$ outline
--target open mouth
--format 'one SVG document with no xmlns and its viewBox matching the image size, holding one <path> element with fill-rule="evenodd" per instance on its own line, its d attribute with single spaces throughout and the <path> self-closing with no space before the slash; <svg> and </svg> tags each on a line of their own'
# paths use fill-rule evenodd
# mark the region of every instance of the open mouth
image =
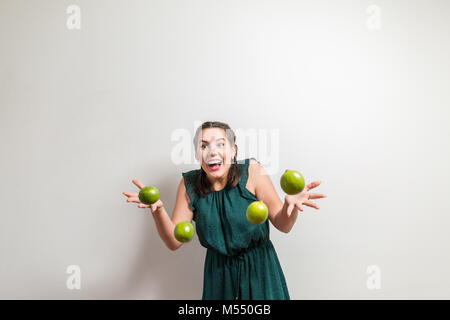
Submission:
<svg viewBox="0 0 450 320">
<path fill-rule="evenodd" d="M 222 162 L 217 162 L 219 161 L 215 162 L 208 163 L 208 168 L 209 166 L 210 170 L 215 171 L 220 169 L 222 165 Z"/>
</svg>

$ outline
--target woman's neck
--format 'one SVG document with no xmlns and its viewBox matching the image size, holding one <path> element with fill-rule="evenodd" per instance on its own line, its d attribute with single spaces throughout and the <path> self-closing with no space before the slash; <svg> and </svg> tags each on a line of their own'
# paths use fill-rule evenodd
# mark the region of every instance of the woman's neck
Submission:
<svg viewBox="0 0 450 320">
<path fill-rule="evenodd" d="M 208 177 L 209 182 L 210 182 L 212 187 L 215 191 L 222 190 L 227 184 L 227 177 L 225 174 L 224 177 L 217 178 L 213 181 Z"/>
</svg>

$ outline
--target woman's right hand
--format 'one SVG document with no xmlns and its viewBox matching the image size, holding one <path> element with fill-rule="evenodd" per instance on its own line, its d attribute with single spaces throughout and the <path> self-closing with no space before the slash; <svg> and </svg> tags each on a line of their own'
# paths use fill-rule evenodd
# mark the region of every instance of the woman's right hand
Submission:
<svg viewBox="0 0 450 320">
<path fill-rule="evenodd" d="M 128 197 L 127 202 L 134 202 L 138 203 L 138 207 L 141 208 L 150 208 L 153 214 L 158 209 L 163 207 L 163 203 L 160 198 L 157 202 L 149 205 L 144 204 L 140 201 L 138 197 L 139 193 L 135 193 L 123 192 L 124 195 Z M 139 180 L 135 179 L 131 181 L 141 190 L 144 186 Z"/>
</svg>

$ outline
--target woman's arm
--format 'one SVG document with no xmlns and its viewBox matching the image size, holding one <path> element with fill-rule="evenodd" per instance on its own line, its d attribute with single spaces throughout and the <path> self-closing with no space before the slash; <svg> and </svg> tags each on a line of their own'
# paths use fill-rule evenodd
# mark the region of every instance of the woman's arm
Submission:
<svg viewBox="0 0 450 320">
<path fill-rule="evenodd" d="M 182 221 L 187 221 L 191 222 L 193 217 L 193 213 L 189 206 L 189 200 L 186 191 L 184 183 L 184 179 L 182 178 L 179 184 L 177 193 L 175 206 L 172 218 L 170 218 L 165 209 L 163 205 L 155 210 L 152 214 L 159 234 L 161 238 L 168 248 L 173 251 L 179 248 L 183 243 L 178 241 L 174 236 L 174 229 L 177 224 Z"/>
<path fill-rule="evenodd" d="M 294 209 L 290 215 L 287 214 L 289 205 L 285 198 L 285 201 L 281 209 L 276 213 L 272 223 L 277 226 L 278 229 L 286 233 L 290 232 L 290 231 L 295 223 L 298 216 L 298 210 L 299 209 L 295 208 Z"/>
<path fill-rule="evenodd" d="M 138 193 L 123 192 L 124 195 L 128 197 L 127 202 L 133 202 L 138 203 L 138 208 L 150 208 L 159 234 L 161 238 L 168 248 L 172 250 L 175 250 L 183 244 L 177 240 L 174 235 L 174 227 L 181 221 L 187 221 L 191 222 L 193 218 L 193 212 L 189 205 L 189 199 L 185 189 L 184 178 L 182 178 L 178 187 L 175 206 L 172 218 L 170 218 L 165 209 L 163 203 L 160 199 L 154 203 L 149 205 L 141 203 L 138 196 Z M 136 179 L 132 181 L 140 190 L 144 187 L 143 183 Z"/>
<path fill-rule="evenodd" d="M 172 221 L 169 217 L 163 205 L 153 212 L 152 213 L 158 233 L 160 237 L 166 245 L 170 250 L 175 250 L 178 246 L 177 241 L 173 235 L 173 231 L 175 226 Z"/>
<path fill-rule="evenodd" d="M 255 187 L 255 194 L 259 200 L 263 201 L 267 206 L 269 210 L 269 219 L 274 226 L 279 230 L 285 233 L 291 232 L 290 231 L 297 220 L 299 208 L 303 212 L 302 204 L 319 209 L 318 205 L 307 199 L 314 199 L 327 197 L 325 195 L 309 193 L 309 190 L 319 185 L 321 182 L 314 182 L 305 187 L 303 191 L 297 195 L 286 195 L 283 204 L 268 174 L 261 164 L 255 160 L 251 159 L 249 169 L 249 174 Z"/>
<path fill-rule="evenodd" d="M 297 218 L 297 212 L 293 212 L 290 217 L 283 215 L 283 209 L 286 214 L 287 207 L 285 202 L 285 206 L 279 197 L 277 192 L 268 174 L 262 165 L 254 159 L 251 159 L 249 169 L 249 178 L 254 186 L 256 197 L 267 205 L 269 212 L 269 219 L 274 226 L 279 230 L 286 233 L 290 231 Z"/>
</svg>

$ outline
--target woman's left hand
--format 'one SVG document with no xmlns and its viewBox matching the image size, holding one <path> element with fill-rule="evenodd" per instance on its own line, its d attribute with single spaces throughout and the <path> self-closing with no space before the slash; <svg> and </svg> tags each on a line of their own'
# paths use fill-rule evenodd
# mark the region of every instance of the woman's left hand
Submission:
<svg viewBox="0 0 450 320">
<path fill-rule="evenodd" d="M 324 194 L 308 192 L 312 189 L 320 185 L 322 181 L 314 181 L 304 187 L 304 189 L 300 193 L 293 195 L 285 195 L 285 201 L 288 205 L 287 212 L 287 216 L 290 217 L 294 209 L 298 209 L 303 212 L 303 205 L 309 206 L 319 210 L 320 208 L 315 202 L 309 200 L 314 199 L 324 198 L 327 196 Z"/>
</svg>

